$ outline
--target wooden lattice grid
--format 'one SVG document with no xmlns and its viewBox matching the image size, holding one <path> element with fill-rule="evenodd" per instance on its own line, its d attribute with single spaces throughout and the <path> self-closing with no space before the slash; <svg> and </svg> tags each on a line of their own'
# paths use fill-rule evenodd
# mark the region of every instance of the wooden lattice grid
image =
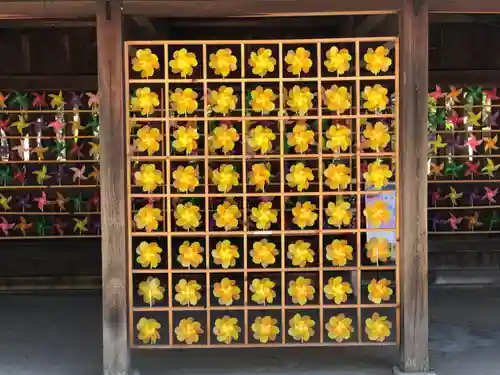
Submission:
<svg viewBox="0 0 500 375">
<path fill-rule="evenodd" d="M 241 331 L 237 339 L 233 338 L 228 347 L 318 345 L 390 345 L 399 343 L 399 306 L 400 296 L 399 279 L 398 160 L 399 156 L 397 127 L 399 86 L 398 79 L 398 39 L 392 38 L 361 38 L 243 41 L 155 41 L 125 42 L 127 124 L 129 248 L 129 332 L 131 346 L 141 348 L 180 348 L 217 347 L 225 344 L 218 341 L 214 329 L 215 320 L 225 316 L 236 317 Z M 364 199 L 394 196 L 394 227 L 387 229 L 367 228 L 366 221 L 361 213 L 366 205 Z M 278 150 L 266 155 L 254 154 L 246 141 L 254 121 L 276 123 Z M 287 148 L 287 135 L 297 120 L 304 120 L 315 124 L 316 152 L 294 153 Z M 213 127 L 222 122 L 236 124 L 240 138 L 234 153 L 220 155 L 208 149 Z M 279 201 L 279 227 L 261 231 L 254 229 L 249 208 L 270 196 Z M 373 152 L 360 148 L 365 121 L 383 121 L 389 125 L 391 140 L 387 148 Z M 257 116 L 250 111 L 246 93 L 260 85 L 279 90 L 276 101 L 280 104 L 274 113 Z M 216 204 L 226 197 L 234 199 L 243 215 L 236 230 L 226 231 L 215 227 L 211 218 Z M 315 106 L 305 115 L 287 113 L 285 93 L 292 85 L 307 86 L 316 90 Z M 313 229 L 294 228 L 286 204 L 294 199 L 312 200 L 317 206 L 318 219 Z M 312 190 L 298 192 L 288 187 L 285 176 L 292 162 L 316 163 L 313 169 L 317 182 Z M 368 190 L 358 173 L 372 161 L 388 162 L 394 172 L 389 184 L 382 190 Z M 388 74 L 372 75 L 364 68 L 363 55 L 368 49 L 393 44 L 393 64 Z M 248 182 L 249 166 L 256 162 L 269 162 L 279 176 L 272 192 L 254 192 Z M 174 129 L 195 120 L 202 152 L 190 155 L 177 153 L 172 144 Z M 387 110 L 370 113 L 362 108 L 361 92 L 363 87 L 377 83 L 389 88 L 392 99 Z M 208 97 L 211 91 L 226 85 L 234 87 L 240 105 L 228 115 L 213 116 Z M 287 259 L 286 249 L 291 239 L 309 239 L 316 246 L 313 267 L 294 267 Z M 209 173 L 223 162 L 239 166 L 240 178 L 237 192 L 219 193 Z M 352 96 L 351 107 L 346 114 L 330 113 L 323 104 L 324 89 L 334 85 L 347 85 Z M 286 73 L 285 52 L 302 46 L 312 51 L 313 70 L 301 78 Z M 270 239 L 279 247 L 278 264 L 264 269 L 250 261 L 250 246 L 258 239 Z M 209 66 L 209 55 L 221 48 L 230 48 L 238 58 L 237 76 L 231 73 L 227 78 L 215 77 Z M 352 143 L 346 152 L 327 152 L 324 146 L 326 127 L 338 122 L 349 124 Z M 325 208 L 338 197 L 351 201 L 353 214 L 350 226 L 334 229 L 325 222 Z M 189 200 L 202 207 L 201 227 L 193 231 L 180 230 L 172 213 L 180 202 L 185 203 Z M 176 167 L 197 164 L 203 169 L 199 175 L 200 187 L 193 192 L 181 193 L 172 185 L 172 172 Z M 336 237 L 346 236 L 355 249 L 353 260 L 342 266 L 327 265 L 325 246 Z M 251 52 L 261 47 L 270 48 L 277 61 L 275 74 L 268 78 L 256 77 L 247 62 Z M 348 162 L 352 180 L 347 190 L 332 190 L 327 187 L 323 174 L 326 162 Z M 179 116 L 172 109 L 169 97 L 175 88 L 189 88 L 198 92 L 199 109 L 189 116 Z M 142 78 L 131 69 L 132 59 L 138 48 L 149 48 L 159 56 L 160 66 L 157 76 Z M 332 46 L 347 47 L 352 57 L 350 70 L 343 75 L 329 74 L 323 66 L 326 50 Z M 239 246 L 240 259 L 235 267 L 221 268 L 213 263 L 211 252 L 218 240 L 233 239 Z M 312 275 L 315 291 L 313 301 L 302 305 L 293 303 L 287 293 L 290 277 Z M 371 265 L 365 254 L 366 236 L 392 235 L 390 259 Z M 277 303 L 258 305 L 251 301 L 250 282 L 259 276 L 269 277 L 275 282 Z M 183 48 L 195 52 L 199 63 L 191 78 L 181 78 L 168 67 L 174 52 Z M 153 192 L 140 192 L 133 176 L 145 162 L 152 163 L 161 171 L 164 183 Z M 176 258 L 181 241 L 199 241 L 203 249 L 203 262 L 199 268 L 182 268 Z M 327 278 L 342 276 L 351 283 L 353 293 L 344 304 L 335 304 L 327 298 L 323 291 Z M 161 135 L 160 150 L 152 155 L 139 152 L 136 145 L 136 129 L 147 125 L 158 128 Z M 161 105 L 145 117 L 131 108 L 131 100 L 137 88 L 150 87 L 159 97 Z M 221 306 L 213 295 L 213 287 L 224 276 L 236 281 L 241 290 L 240 299 L 229 306 Z M 135 228 L 134 218 L 140 208 L 149 203 L 160 209 L 163 217 L 158 230 L 149 232 Z M 200 299 L 196 305 L 181 306 L 174 297 L 177 283 L 184 277 L 197 282 L 202 287 Z M 161 263 L 156 267 L 142 268 L 136 258 L 136 249 L 142 241 L 156 241 L 163 250 Z M 288 332 L 290 318 L 297 313 L 310 316 L 315 322 L 314 333 L 309 340 L 295 340 Z M 274 340 L 264 343 L 253 337 L 252 325 L 259 314 L 276 319 L 279 332 Z M 387 317 L 392 326 L 390 334 L 379 341 L 369 339 L 365 329 L 367 320 L 374 312 Z M 350 319 L 353 331 L 349 338 L 339 342 L 329 337 L 325 324 L 339 313 Z M 146 305 L 138 296 L 138 285 L 149 277 L 155 277 L 165 289 L 163 299 Z M 389 279 L 393 292 L 391 297 L 379 304 L 368 299 L 367 280 Z M 191 318 L 201 323 L 202 332 L 195 343 L 180 342 L 177 332 L 181 320 Z M 159 340 L 155 343 L 138 340 L 138 323 L 141 318 L 153 319 L 161 324 Z"/>
</svg>

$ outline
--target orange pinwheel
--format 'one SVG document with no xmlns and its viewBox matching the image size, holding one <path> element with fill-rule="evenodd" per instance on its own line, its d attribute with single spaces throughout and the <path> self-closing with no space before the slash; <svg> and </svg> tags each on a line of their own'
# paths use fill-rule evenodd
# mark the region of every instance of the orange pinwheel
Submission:
<svg viewBox="0 0 500 375">
<path fill-rule="evenodd" d="M 488 152 L 489 150 L 490 154 L 492 150 L 498 150 L 499 148 L 497 145 L 498 139 L 498 135 L 493 136 L 495 137 L 483 137 L 484 147 L 485 152 Z"/>
<path fill-rule="evenodd" d="M 459 103 L 460 101 L 459 96 L 462 94 L 463 90 L 462 88 L 458 89 L 453 86 L 450 87 L 450 92 L 446 94 L 446 103 L 452 106 Z"/>
<path fill-rule="evenodd" d="M 443 176 L 442 172 L 444 165 L 444 163 L 439 164 L 435 164 L 431 162 L 430 165 L 429 172 L 429 176 Z"/>
</svg>

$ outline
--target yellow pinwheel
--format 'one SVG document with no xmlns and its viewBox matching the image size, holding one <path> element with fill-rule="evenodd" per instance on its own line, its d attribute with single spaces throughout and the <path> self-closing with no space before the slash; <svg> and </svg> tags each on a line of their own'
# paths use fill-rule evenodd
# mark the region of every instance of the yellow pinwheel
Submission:
<svg viewBox="0 0 500 375">
<path fill-rule="evenodd" d="M 487 165 L 483 168 L 480 170 L 486 175 L 487 175 L 492 178 L 494 177 L 494 172 L 495 172 L 500 168 L 500 164 L 498 165 L 496 165 L 492 159 L 488 158 L 487 159 Z"/>
<path fill-rule="evenodd" d="M 433 148 L 432 149 L 435 154 L 437 154 L 438 150 L 445 147 L 447 144 L 443 142 L 443 140 L 441 136 L 439 135 L 437 135 L 435 139 L 433 141 L 429 141 L 428 144 L 429 148 Z"/>
<path fill-rule="evenodd" d="M 466 124 L 469 125 L 480 127 L 482 124 L 478 122 L 480 121 L 482 116 L 482 112 L 478 112 L 476 115 L 474 112 L 468 112 L 467 121 L 466 119 Z"/>
<path fill-rule="evenodd" d="M 48 96 L 51 98 L 50 105 L 53 108 L 59 108 L 64 106 L 65 102 L 64 100 L 62 90 L 61 92 L 60 90 L 58 94 L 49 94 Z"/>
<path fill-rule="evenodd" d="M 32 172 L 35 176 L 36 174 L 36 180 L 39 185 L 42 185 L 44 181 L 50 179 L 50 176 L 47 176 L 47 167 L 44 165 L 43 165 L 40 170 L 36 170 Z"/>
<path fill-rule="evenodd" d="M 9 204 L 12 199 L 12 196 L 6 197 L 2 194 L 0 194 L 0 206 L 6 211 L 10 210 L 10 208 Z"/>
<path fill-rule="evenodd" d="M 80 235 L 84 232 L 87 232 L 88 230 L 86 226 L 88 222 L 88 217 L 85 217 L 85 218 L 81 220 L 77 218 L 73 218 L 73 219 L 75 222 L 75 224 L 73 230 L 76 234 L 77 231 Z"/>
<path fill-rule="evenodd" d="M 450 193 L 446 195 L 445 199 L 446 198 L 450 199 L 452 201 L 452 205 L 454 206 L 458 205 L 457 200 L 463 197 L 463 193 L 458 193 L 454 187 L 450 186 Z"/>
<path fill-rule="evenodd" d="M 18 121 L 15 122 L 10 125 L 10 127 L 16 127 L 18 132 L 21 134 L 23 134 L 23 129 L 27 128 L 30 124 L 26 122 L 25 117 L 24 119 L 23 115 L 18 115 Z"/>
</svg>

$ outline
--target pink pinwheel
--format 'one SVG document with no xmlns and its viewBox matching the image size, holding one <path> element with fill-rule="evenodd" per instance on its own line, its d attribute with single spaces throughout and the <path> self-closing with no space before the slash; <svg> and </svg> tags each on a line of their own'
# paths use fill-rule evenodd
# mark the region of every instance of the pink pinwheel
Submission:
<svg viewBox="0 0 500 375">
<path fill-rule="evenodd" d="M 7 236 L 9 235 L 8 231 L 13 229 L 15 225 L 15 223 L 9 223 L 3 216 L 1 217 L 0 218 L 0 230 L 5 234 L 3 235 Z"/>
<path fill-rule="evenodd" d="M 496 100 L 500 99 L 499 95 L 498 97 L 497 94 L 497 88 L 493 88 L 492 90 L 485 90 L 484 93 L 486 95 L 486 99 L 495 100 Z"/>
<path fill-rule="evenodd" d="M 40 94 L 35 92 L 31 92 L 31 93 L 34 97 L 32 104 L 33 107 L 41 107 L 39 108 L 45 107 L 47 106 L 46 97 L 46 93 L 44 92 Z"/>
<path fill-rule="evenodd" d="M 447 223 L 449 223 L 453 231 L 454 230 L 458 230 L 458 225 L 462 222 L 463 218 L 461 217 L 457 217 L 450 212 L 450 214 L 449 212 L 450 217 L 447 221 Z"/>
<path fill-rule="evenodd" d="M 483 143 L 483 140 L 478 141 L 475 136 L 476 135 L 471 135 L 464 144 L 463 146 L 466 147 L 471 147 L 474 152 L 477 152 L 477 147 Z"/>
<path fill-rule="evenodd" d="M 4 131 L 6 132 L 8 130 L 9 126 L 9 119 L 4 119 L 6 120 L 0 120 L 0 131 Z"/>
<path fill-rule="evenodd" d="M 446 96 L 446 93 L 443 93 L 441 87 L 438 85 L 436 85 L 436 91 L 432 92 L 429 93 L 429 97 L 431 97 L 435 99 L 437 101 L 438 99 Z"/>
<path fill-rule="evenodd" d="M 472 174 L 473 175 L 479 176 L 480 174 L 477 170 L 479 169 L 480 165 L 480 163 L 479 162 L 475 163 L 471 162 L 466 162 L 464 163 L 467 167 L 467 169 L 464 173 L 465 178 L 466 177 Z"/>
<path fill-rule="evenodd" d="M 37 206 L 40 211 L 43 212 L 46 205 L 50 203 L 47 199 L 47 196 L 45 192 L 42 192 L 42 196 L 33 198 L 33 201 L 37 203 Z"/>
<path fill-rule="evenodd" d="M 489 203 L 496 203 L 496 202 L 495 198 L 498 193 L 499 189 L 497 188 L 493 190 L 487 187 L 484 187 L 485 191 L 486 191 L 485 195 L 480 199 L 483 200 L 488 200 Z"/>
<path fill-rule="evenodd" d="M 432 202 L 435 206 L 436 205 L 438 201 L 442 199 L 441 196 L 441 190 L 439 189 L 437 189 L 437 191 L 432 192 L 431 197 Z"/>
<path fill-rule="evenodd" d="M 86 93 L 86 94 L 89 98 L 88 103 L 88 107 L 91 108 L 98 108 L 100 100 L 99 99 L 99 95 L 97 92 L 96 94 L 89 92 Z"/>
<path fill-rule="evenodd" d="M 84 175 L 86 168 L 84 164 L 81 168 L 73 167 L 69 169 L 74 172 L 72 181 L 74 182 L 77 180 L 87 180 L 88 178 L 88 177 Z"/>
<path fill-rule="evenodd" d="M 53 129 L 56 134 L 58 130 L 59 131 L 65 128 L 65 124 L 58 120 L 53 120 L 55 121 L 50 122 L 48 126 L 48 127 Z"/>
</svg>

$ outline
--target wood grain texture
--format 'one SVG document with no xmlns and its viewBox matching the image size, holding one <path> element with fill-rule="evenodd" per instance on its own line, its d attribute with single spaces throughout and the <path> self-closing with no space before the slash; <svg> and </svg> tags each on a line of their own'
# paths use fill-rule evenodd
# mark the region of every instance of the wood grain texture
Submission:
<svg viewBox="0 0 500 375">
<path fill-rule="evenodd" d="M 356 0 L 342 1 L 320 0 L 299 1 L 293 0 L 124 0 L 124 13 L 137 16 L 212 17 L 246 16 L 279 13 L 324 12 L 391 11 L 400 9 L 405 0 Z M 96 0 L 3 0 L 0 12 L 0 19 L 64 18 L 91 17 L 95 16 Z M 431 0 L 429 4 L 429 11 L 443 13 L 500 13 L 500 2 L 496 0 L 482 0 L 478 1 L 464 0 Z"/>
<path fill-rule="evenodd" d="M 401 370 L 410 374 L 429 371 L 428 342 L 428 281 L 427 228 L 427 116 L 428 70 L 428 15 L 427 0 L 405 0 L 405 5 L 400 16 L 400 43 L 401 47 L 400 92 L 401 114 L 400 118 L 401 176 L 401 197 L 400 216 L 402 225 L 401 238 L 402 304 L 402 319 L 403 327 L 401 353 Z"/>
<path fill-rule="evenodd" d="M 124 104 L 122 53 L 123 46 L 121 0 L 110 0 L 107 5 L 105 0 L 99 0 L 97 14 L 98 64 L 98 77 L 100 94 L 101 152 L 102 252 L 103 304 L 103 363 L 105 375 L 123 375 L 128 373 L 129 365 L 129 353 L 127 337 L 126 248 L 125 171 L 125 129 L 123 116 Z"/>
</svg>

